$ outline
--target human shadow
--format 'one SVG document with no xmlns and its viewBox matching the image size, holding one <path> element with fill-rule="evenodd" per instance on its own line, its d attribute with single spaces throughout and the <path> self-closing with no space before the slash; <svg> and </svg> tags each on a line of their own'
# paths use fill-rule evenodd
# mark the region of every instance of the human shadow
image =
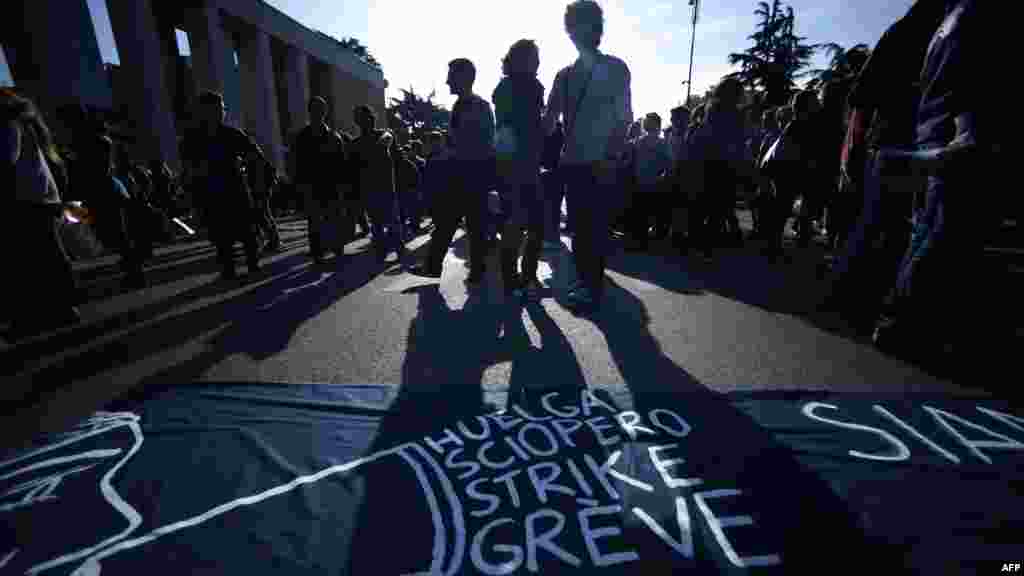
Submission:
<svg viewBox="0 0 1024 576">
<path fill-rule="evenodd" d="M 504 341 L 512 357 L 512 362 L 508 385 L 508 395 L 506 405 L 514 404 L 533 408 L 541 395 L 551 392 L 557 392 L 565 397 L 578 397 L 579 391 L 586 387 L 586 380 L 576 354 L 564 332 L 549 315 L 541 303 L 531 303 L 522 308 L 514 305 L 506 307 L 507 319 L 504 325 Z M 540 335 L 540 347 L 533 347 L 522 319 L 523 310 Z"/>
<path fill-rule="evenodd" d="M 120 365 L 129 365 L 165 350 L 177 348 L 205 333 L 219 331 L 200 353 L 166 368 L 132 385 L 134 389 L 193 381 L 210 367 L 227 356 L 240 352 L 260 361 L 286 348 L 295 331 L 304 323 L 340 299 L 371 281 L 380 270 L 380 266 L 371 255 L 349 259 L 339 270 L 323 272 L 302 267 L 254 289 L 219 302 L 151 323 L 125 333 L 97 347 L 70 354 L 59 363 L 53 363 L 29 375 L 31 388 L 17 403 L 21 406 L 43 406 L 66 387 L 74 387 L 75 383 Z M 99 406 L 122 391 L 96 391 L 106 397 L 97 402 Z M 179 306 L 187 302 L 183 296 L 176 301 Z"/>
<path fill-rule="evenodd" d="M 15 342 L 12 347 L 0 353 L 0 373 L 14 374 L 23 369 L 28 361 L 79 347 L 110 333 L 155 319 L 192 302 L 217 296 L 243 287 L 253 282 L 265 282 L 268 277 L 270 284 L 291 273 L 292 268 L 301 264 L 305 258 L 302 254 L 283 258 L 265 266 L 262 279 L 255 280 L 245 277 L 233 282 L 212 281 L 142 307 L 64 329 Z"/>
</svg>

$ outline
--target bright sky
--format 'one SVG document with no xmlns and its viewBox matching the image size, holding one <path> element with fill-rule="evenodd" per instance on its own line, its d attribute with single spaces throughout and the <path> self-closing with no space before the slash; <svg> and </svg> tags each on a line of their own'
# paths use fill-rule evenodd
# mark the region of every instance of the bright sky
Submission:
<svg viewBox="0 0 1024 576">
<path fill-rule="evenodd" d="M 517 0 L 502 2 L 483 0 L 434 0 L 427 2 L 408 0 L 333 0 L 327 3 L 310 0 L 266 0 L 303 24 L 338 38 L 352 36 L 361 40 L 382 65 L 389 84 L 388 96 L 400 96 L 399 89 L 411 86 L 422 96 L 436 89 L 438 102 L 449 107 L 455 101 L 444 84 L 448 61 L 456 57 L 469 57 L 477 66 L 476 92 L 489 99 L 500 77 L 500 60 L 512 43 L 521 38 L 535 39 L 540 49 L 540 80 L 548 90 L 558 69 L 573 62 L 577 55 L 563 28 L 563 13 L 568 0 Z M 667 119 L 669 110 L 684 100 L 690 53 L 692 8 L 686 0 L 597 0 L 605 12 L 605 31 L 601 51 L 621 57 L 631 69 L 634 113 L 638 117 L 653 110 Z M 914 0 L 789 0 L 795 11 L 797 32 L 812 43 L 835 42 L 847 47 L 863 42 L 873 46 L 887 26 L 904 14 Z M 701 0 L 693 68 L 693 93 L 701 93 L 731 70 L 726 55 L 748 48 L 756 21 L 754 0 Z M 101 50 L 105 60 L 112 60 L 114 51 L 104 13 L 104 0 L 88 0 L 98 27 Z M 814 67 L 825 67 L 824 53 L 814 60 Z"/>
</svg>

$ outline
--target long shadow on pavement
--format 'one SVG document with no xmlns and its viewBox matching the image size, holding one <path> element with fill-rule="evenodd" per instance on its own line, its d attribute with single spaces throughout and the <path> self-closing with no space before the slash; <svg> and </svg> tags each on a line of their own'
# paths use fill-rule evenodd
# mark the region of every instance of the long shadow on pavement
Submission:
<svg viewBox="0 0 1024 576">
<path fill-rule="evenodd" d="M 58 399 L 66 387 L 75 387 L 77 382 L 123 365 L 129 365 L 165 350 L 182 346 L 202 334 L 221 330 L 198 355 L 169 367 L 122 390 L 104 389 L 88 390 L 89 397 L 77 411 L 83 415 L 124 394 L 146 395 L 163 387 L 197 380 L 206 369 L 231 354 L 243 353 L 258 359 L 265 358 L 286 347 L 294 331 L 306 321 L 345 296 L 371 281 L 382 271 L 372 254 L 368 253 L 349 258 L 333 277 L 305 269 L 294 271 L 279 279 L 225 301 L 171 317 L 131 331 L 99 346 L 90 348 L 29 374 L 29 388 L 23 396 L 9 403 L 12 412 L 18 412 L 19 421 L 14 428 L 32 429 L 32 416 Z M 177 305 L 185 303 L 179 298 Z"/>
</svg>

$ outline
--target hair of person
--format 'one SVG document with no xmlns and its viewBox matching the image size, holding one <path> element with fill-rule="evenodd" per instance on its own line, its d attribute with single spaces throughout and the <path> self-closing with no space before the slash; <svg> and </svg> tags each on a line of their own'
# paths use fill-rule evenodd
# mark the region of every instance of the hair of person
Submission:
<svg viewBox="0 0 1024 576">
<path fill-rule="evenodd" d="M 685 106 L 679 106 L 672 109 L 670 113 L 672 117 L 676 117 L 689 116 L 691 113 L 690 109 Z"/>
<path fill-rule="evenodd" d="M 643 122 L 646 124 L 649 122 L 656 122 L 660 126 L 662 122 L 662 118 L 657 112 L 652 112 L 645 115 Z"/>
<path fill-rule="evenodd" d="M 220 106 L 224 105 L 224 96 L 219 92 L 211 90 L 206 90 L 198 95 L 198 103 L 203 106 Z"/>
<path fill-rule="evenodd" d="M 315 96 L 309 99 L 307 109 L 308 107 L 308 111 L 312 111 L 314 104 L 320 105 L 325 111 L 328 105 L 326 99 L 320 96 Z"/>
<path fill-rule="evenodd" d="M 476 71 L 475 65 L 469 59 L 460 57 L 452 60 L 448 63 L 449 70 L 458 74 L 463 75 L 470 81 L 475 81 Z"/>
<path fill-rule="evenodd" d="M 603 25 L 604 23 L 603 12 L 600 6 L 594 0 L 575 0 L 566 7 L 564 18 L 564 24 L 567 31 L 572 31 L 577 30 L 580 24 L 589 24 L 594 32 L 594 37 L 589 39 L 592 46 L 595 50 L 599 46 L 603 33 Z"/>
<path fill-rule="evenodd" d="M 726 107 L 731 108 L 735 108 L 740 105 L 743 94 L 743 87 L 741 82 L 735 78 L 729 77 L 722 80 L 713 90 L 712 99 L 714 108 Z"/>
<path fill-rule="evenodd" d="M 537 45 L 533 40 L 527 39 L 522 39 L 515 42 L 509 49 L 507 53 L 502 59 L 502 70 L 505 75 L 525 75 L 536 76 L 539 63 L 539 49 Z"/>
</svg>

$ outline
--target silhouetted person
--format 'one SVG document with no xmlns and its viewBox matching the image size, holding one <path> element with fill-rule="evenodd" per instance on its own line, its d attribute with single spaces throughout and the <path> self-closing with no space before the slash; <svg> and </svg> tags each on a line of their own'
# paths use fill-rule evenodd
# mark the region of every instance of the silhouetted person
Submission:
<svg viewBox="0 0 1024 576">
<path fill-rule="evenodd" d="M 1000 202 L 977 197 L 979 177 L 996 184 L 1006 172 L 1001 150 L 1007 133 L 1004 107 L 992 103 L 991 96 L 978 89 L 987 78 L 986 65 L 1005 39 L 997 32 L 1000 24 L 1010 20 L 1006 5 L 976 0 L 945 1 L 945 17 L 929 43 L 920 78 L 921 97 L 916 116 L 916 150 L 927 153 L 910 159 L 909 169 L 929 176 L 924 200 L 916 210 L 914 227 L 887 311 L 876 332 L 874 341 L 883 349 L 903 351 L 923 357 L 941 355 L 947 343 L 972 352 L 951 357 L 974 358 L 984 340 L 979 341 L 992 319 L 984 301 L 989 287 L 983 248 L 1003 218 Z M 884 153 L 882 172 L 906 170 L 904 160 L 888 161 Z"/>
<path fill-rule="evenodd" d="M 310 100 L 308 107 L 311 122 L 300 131 L 296 138 L 296 183 L 303 198 L 307 216 L 310 254 L 315 264 L 323 264 L 326 249 L 323 243 L 323 229 L 330 224 L 331 216 L 337 211 L 340 200 L 339 186 L 342 173 L 341 169 L 345 164 L 345 146 L 340 137 L 326 125 L 327 103 L 322 97 L 315 97 Z"/>
<path fill-rule="evenodd" d="M 643 125 L 645 134 L 632 143 L 634 161 L 632 165 L 634 184 L 632 203 L 629 213 L 629 249 L 647 250 L 651 220 L 667 212 L 660 184 L 660 178 L 671 166 L 671 158 L 667 143 L 661 137 L 661 117 L 655 113 L 650 113 L 644 118 Z"/>
<path fill-rule="evenodd" d="M 558 248 L 561 227 L 561 208 L 565 195 L 564 184 L 558 172 L 559 161 L 564 143 L 564 129 L 563 124 L 560 120 L 556 125 L 554 131 L 545 137 L 542 158 L 542 170 L 541 181 L 549 222 L 546 234 L 545 246 L 551 248 Z"/>
<path fill-rule="evenodd" d="M 198 126 L 187 134 L 182 144 L 182 158 L 191 180 L 190 192 L 215 245 L 223 279 L 234 279 L 237 275 L 234 259 L 234 244 L 239 241 L 244 245 L 249 275 L 259 273 L 259 249 L 253 216 L 253 201 L 246 174 L 252 157 L 261 154 L 253 149 L 253 143 L 245 133 L 224 123 L 225 111 L 223 95 L 208 90 L 199 96 L 197 108 Z"/>
<path fill-rule="evenodd" d="M 560 71 L 553 82 L 546 109 L 545 130 L 550 133 L 557 118 L 562 115 L 566 128 L 566 145 L 560 162 L 569 201 L 568 206 L 574 229 L 573 254 L 579 279 L 570 289 L 569 304 L 580 309 L 597 307 L 602 296 L 610 214 L 617 202 L 617 170 L 626 146 L 627 129 L 633 121 L 629 69 L 621 59 L 601 53 L 598 49 L 603 34 L 603 14 L 597 3 L 589 0 L 579 0 L 567 6 L 564 18 L 566 31 L 580 54 L 576 62 Z"/>
<path fill-rule="evenodd" d="M 706 107 L 703 122 L 693 135 L 690 147 L 690 157 L 697 188 L 697 207 L 700 230 L 698 243 L 705 259 L 710 261 L 716 240 L 730 219 L 735 217 L 735 196 L 739 185 L 750 172 L 752 161 L 747 155 L 745 127 L 738 106 L 743 96 L 743 87 L 736 79 L 727 78 L 716 87 L 710 101 Z"/>
<path fill-rule="evenodd" d="M 538 262 L 542 246 L 545 224 L 544 200 L 539 180 L 539 166 L 543 142 L 541 116 L 544 103 L 544 88 L 536 77 L 539 61 L 539 52 L 535 42 L 521 39 L 513 45 L 503 60 L 504 76 L 495 89 L 493 98 L 499 143 L 499 190 L 505 220 L 501 241 L 501 262 L 503 283 L 506 295 L 519 299 L 536 300 L 542 287 L 537 277 Z M 517 265 L 522 249 L 522 266 Z M 526 234 L 525 246 L 523 240 L 524 230 Z"/>
<path fill-rule="evenodd" d="M 3 304 L 12 323 L 14 336 L 78 321 L 79 317 L 76 307 L 76 288 L 73 273 L 57 231 L 58 219 L 64 210 L 55 174 L 62 171 L 61 162 L 51 142 L 49 131 L 38 110 L 32 102 L 7 90 L 0 90 L 0 129 L 3 133 L 0 139 L 0 182 L 5 192 L 6 221 L 3 227 L 5 244 L 11 257 L 8 270 L 23 276 L 17 278 L 10 272 L 5 279 Z"/>
<path fill-rule="evenodd" d="M 483 280 L 488 249 L 485 240 L 485 227 L 487 223 L 487 193 L 494 179 L 494 117 L 489 103 L 472 91 L 476 73 L 474 65 L 468 59 L 461 58 L 450 61 L 447 82 L 450 89 L 458 98 L 453 108 L 449 127 L 454 146 L 450 175 L 450 189 L 436 200 L 437 225 L 432 234 L 426 261 L 410 270 L 413 274 L 435 278 L 441 277 L 444 257 L 451 243 L 460 219 L 465 218 L 469 237 L 470 271 L 468 282 L 474 284 Z"/>
<path fill-rule="evenodd" d="M 358 174 L 357 179 L 361 197 L 370 216 L 374 248 L 379 262 L 385 262 L 389 251 L 395 251 L 400 261 L 405 253 L 403 227 L 400 220 L 394 170 L 390 152 L 393 136 L 386 130 L 376 128 L 376 115 L 371 107 L 363 105 L 354 109 L 354 120 L 361 133 L 351 146 L 352 163 Z"/>
</svg>

